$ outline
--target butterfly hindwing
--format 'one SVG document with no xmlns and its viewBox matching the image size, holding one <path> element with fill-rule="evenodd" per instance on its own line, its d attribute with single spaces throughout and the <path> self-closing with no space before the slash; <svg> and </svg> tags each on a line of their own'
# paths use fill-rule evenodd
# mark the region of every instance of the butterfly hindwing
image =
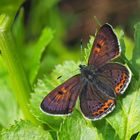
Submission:
<svg viewBox="0 0 140 140">
<path fill-rule="evenodd" d="M 115 99 L 109 96 L 98 90 L 95 86 L 91 84 L 87 84 L 82 91 L 80 95 L 80 103 L 81 111 L 83 112 L 84 116 L 88 118 L 88 119 L 97 120 L 102 118 L 111 112 L 115 107 Z"/>
<path fill-rule="evenodd" d="M 131 73 L 127 67 L 119 63 L 108 63 L 106 64 L 102 67 L 99 69 L 98 70 L 98 79 L 103 79 L 101 80 L 105 82 L 103 83 L 108 83 L 114 90 L 117 95 L 122 94 L 124 92 L 128 85 L 131 79 Z"/>
<path fill-rule="evenodd" d="M 99 30 L 96 35 L 95 38 L 92 49 L 90 55 L 88 62 L 88 65 L 94 65 L 95 68 L 97 69 L 97 68 L 102 66 L 103 65 L 107 62 L 114 58 L 118 55 L 120 54 L 120 49 L 119 44 L 117 38 L 117 37 L 114 32 L 112 28 L 109 24 L 104 24 Z"/>
<path fill-rule="evenodd" d="M 80 85 L 79 84 L 80 77 L 81 76 L 78 75 L 74 76 L 65 82 L 61 85 L 56 88 L 47 95 L 44 99 L 41 104 L 41 109 L 45 112 L 51 114 L 62 115 L 71 113 L 76 102 L 77 98 L 79 94 Z"/>
</svg>

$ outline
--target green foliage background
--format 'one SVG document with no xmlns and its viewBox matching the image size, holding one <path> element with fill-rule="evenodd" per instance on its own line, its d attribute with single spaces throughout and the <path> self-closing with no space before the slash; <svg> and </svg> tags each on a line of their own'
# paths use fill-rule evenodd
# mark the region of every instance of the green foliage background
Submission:
<svg viewBox="0 0 140 140">
<path fill-rule="evenodd" d="M 117 98 L 117 104 L 115 110 L 104 119 L 94 122 L 85 119 L 82 115 L 79 108 L 79 100 L 77 103 L 74 112 L 69 116 L 61 117 L 49 116 L 40 111 L 39 106 L 44 96 L 57 86 L 73 75 L 79 73 L 78 66 L 80 64 L 79 57 L 80 56 L 79 51 L 72 52 L 64 46 L 62 39 L 65 34 L 65 28 L 67 23 L 63 20 L 57 7 L 58 0 L 46 1 L 47 0 L 38 1 L 34 1 L 29 15 L 30 16 L 28 24 L 25 27 L 23 22 L 24 15 L 24 11 L 21 6 L 24 1 L 23 0 L 19 0 L 15 2 L 11 0 L 1 0 L 0 5 L 0 78 L 0 139 L 5 140 L 9 140 L 13 139 L 18 140 L 26 139 L 35 140 L 50 140 L 54 139 L 65 140 L 94 140 L 92 139 L 101 140 L 119 140 L 140 139 L 140 82 L 139 78 L 140 72 L 140 23 L 134 24 L 134 41 L 124 35 L 124 33 L 120 28 L 116 29 L 117 34 L 121 44 L 122 52 L 121 56 L 116 60 L 128 65 L 132 73 L 132 79 L 130 84 L 124 95 Z M 84 59 L 83 63 L 86 64 L 93 41 L 92 36 L 84 52 Z M 61 74 L 61 78 L 57 79 Z"/>
</svg>

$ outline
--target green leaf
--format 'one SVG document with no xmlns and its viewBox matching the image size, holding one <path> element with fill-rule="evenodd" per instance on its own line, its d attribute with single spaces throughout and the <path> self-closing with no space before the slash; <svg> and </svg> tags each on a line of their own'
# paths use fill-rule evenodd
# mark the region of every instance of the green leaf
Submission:
<svg viewBox="0 0 140 140">
<path fill-rule="evenodd" d="M 21 117 L 21 113 L 16 101 L 16 100 L 13 94 L 12 93 L 11 89 L 10 89 L 8 84 L 7 81 L 7 77 L 8 75 L 6 71 L 3 66 L 4 65 L 2 60 L 0 56 L 0 78 L 1 76 L 0 81 L 0 126 L 3 127 L 7 127 L 10 125 L 8 124 L 13 124 L 15 120 L 17 120 Z"/>
<path fill-rule="evenodd" d="M 44 113 L 40 110 L 40 105 L 43 99 L 49 92 L 62 83 L 67 79 L 72 76 L 78 73 L 79 72 L 78 67 L 78 63 L 76 63 L 72 61 L 67 61 L 63 64 L 65 65 L 57 65 L 56 67 L 51 74 L 43 78 L 45 79 L 41 80 L 38 80 L 38 82 L 35 88 L 34 89 L 34 93 L 32 93 L 32 95 L 30 103 L 30 107 L 31 111 L 36 118 L 43 123 L 47 124 L 50 127 L 57 130 L 59 129 L 60 125 L 65 117 L 51 116 Z M 61 75 L 62 77 L 58 79 Z"/>
<path fill-rule="evenodd" d="M 0 138 L 2 140 L 13 140 L 11 139 L 16 140 L 52 140 L 52 138 L 49 132 L 48 132 L 44 130 L 39 126 L 36 126 L 31 123 L 32 122 L 26 121 L 19 121 L 21 122 L 16 122 L 16 124 L 12 126 L 8 129 L 3 129 L 1 133 Z"/>
<path fill-rule="evenodd" d="M 132 58 L 134 46 L 134 43 L 129 37 L 125 36 L 124 32 L 122 31 L 124 30 L 118 30 L 117 28 L 117 32 L 119 39 L 120 43 L 122 52 L 126 57 L 128 60 L 131 60 Z"/>
<path fill-rule="evenodd" d="M 10 0 L 0 0 L 0 13 L 4 13 L 15 14 L 17 11 L 20 5 L 22 4 L 24 0 L 16 0 L 18 1 Z"/>
<path fill-rule="evenodd" d="M 132 73 L 136 80 L 138 77 L 138 73 L 134 66 L 133 66 L 131 61 L 130 60 L 132 59 L 133 53 L 134 45 L 133 41 L 129 38 L 125 36 L 124 37 L 124 33 L 121 29 L 121 32 L 120 30 L 116 30 L 118 31 L 117 35 L 118 34 L 121 47 L 122 52 L 121 50 L 121 56 L 118 58 L 122 61 L 121 62 L 128 65 Z"/>
<path fill-rule="evenodd" d="M 98 133 L 96 128 L 92 126 L 91 122 L 90 121 L 86 121 L 79 111 L 76 111 L 76 110 L 71 114 L 73 115 L 68 116 L 61 125 L 61 127 L 58 133 L 58 139 L 61 140 L 88 140 L 86 139 L 90 140 L 94 140 L 92 139 L 98 140 L 102 140 L 102 136 Z"/>
<path fill-rule="evenodd" d="M 10 124 L 13 124 L 15 120 L 19 119 L 21 115 L 21 114 L 15 99 L 12 93 L 11 94 L 11 90 L 10 90 L 6 81 L 7 75 L 3 75 L 0 71 L 1 79 L 3 80 L 0 80 L 0 124 L 2 127 L 6 127 Z"/>
<path fill-rule="evenodd" d="M 95 128 L 95 125 L 98 132 L 98 134 L 102 134 L 103 139 L 106 140 L 119 140 L 119 138 L 117 134 L 113 128 L 111 126 L 106 120 L 105 117 L 104 119 L 97 121 L 93 121 L 92 123 Z"/>
<path fill-rule="evenodd" d="M 25 40 L 25 36 L 24 21 L 24 10 L 22 9 L 20 9 L 19 13 L 15 19 L 14 23 L 12 27 L 12 30 L 15 41 L 17 48 L 21 55 L 22 54 L 24 53 L 23 49 L 27 46 L 23 46 Z"/>
<path fill-rule="evenodd" d="M 41 31 L 43 27 L 47 25 L 47 26 L 52 27 L 52 23 L 51 25 L 49 25 L 50 19 L 50 10 L 54 11 L 53 12 L 53 16 L 52 16 L 54 24 L 56 24 L 57 25 L 59 21 L 55 21 L 55 13 L 58 15 L 60 16 L 58 17 L 62 19 L 60 15 L 59 14 L 59 10 L 57 10 L 57 12 L 55 12 L 56 10 L 55 9 L 57 8 L 55 8 L 58 2 L 58 0 L 54 0 L 48 1 L 44 0 L 38 1 L 39 0 L 35 0 L 31 3 L 31 7 L 29 17 L 30 20 L 27 25 L 27 36 L 32 36 L 36 35 Z M 52 28 L 55 29 L 56 29 L 56 27 Z M 63 23 L 62 20 L 61 23 Z"/>
<path fill-rule="evenodd" d="M 13 90 L 16 98 L 23 112 L 25 117 L 35 122 L 34 118 L 32 117 L 30 113 L 27 105 L 29 100 L 29 94 L 31 90 L 31 88 L 29 82 L 27 78 L 22 64 L 20 60 L 20 56 L 17 52 L 16 46 L 10 29 L 12 22 L 13 17 L 7 14 L 1 14 L 0 17 L 0 45 L 1 57 L 7 72 L 8 72 L 8 76 L 11 86 L 11 87 Z"/>
<path fill-rule="evenodd" d="M 94 39 L 93 35 L 92 37 L 91 35 L 90 38 L 86 48 L 84 50 L 84 56 L 85 60 L 84 60 L 86 64 L 88 63 L 88 59 L 93 45 Z"/>
<path fill-rule="evenodd" d="M 136 70 L 137 69 L 139 72 L 140 74 L 139 68 L 140 70 L 140 22 L 138 23 L 134 26 L 135 30 L 134 37 L 135 41 L 135 45 L 134 49 L 133 54 L 132 62 Z"/>
<path fill-rule="evenodd" d="M 56 66 L 54 70 L 53 71 L 50 76 L 51 76 L 52 80 L 52 84 L 54 84 L 54 82 L 59 81 L 59 83 L 61 83 L 68 79 L 69 78 L 79 73 L 80 73 L 79 68 L 80 62 L 77 62 L 77 63 L 73 61 L 65 61 L 63 65 L 60 65 L 60 64 Z M 63 76 L 62 77 L 58 79 L 59 76 Z"/>
<path fill-rule="evenodd" d="M 1 14 L 0 12 L 0 33 L 10 29 L 11 26 L 13 22 L 14 16 L 13 16 L 3 13 Z"/>
<path fill-rule="evenodd" d="M 139 133 L 136 139 L 136 140 L 140 140 L 140 133 Z"/>
<path fill-rule="evenodd" d="M 30 74 L 30 82 L 33 83 L 37 75 L 40 65 L 40 61 L 43 53 L 46 47 L 51 41 L 53 38 L 53 31 L 49 28 L 44 28 L 40 37 L 33 47 L 34 49 L 33 55 L 31 55 L 31 59 L 29 63 L 31 64 L 29 65 L 31 69 Z"/>
<path fill-rule="evenodd" d="M 125 55 L 129 61 L 130 60 L 132 59 L 132 58 L 134 46 L 134 42 L 129 38 L 126 36 L 125 35 L 124 40 L 126 48 Z"/>
<path fill-rule="evenodd" d="M 121 99 L 117 101 L 117 105 L 114 111 L 106 118 L 109 124 L 114 128 L 120 139 L 126 140 L 130 139 L 132 135 L 140 131 L 140 110 L 139 106 L 140 100 L 140 92 L 139 83 L 135 83 L 135 82 L 136 81 L 132 80 L 133 85 L 130 86 L 132 86 L 131 89 L 127 90 L 124 94 L 127 94 L 124 98 L 123 100 L 121 96 Z"/>
</svg>

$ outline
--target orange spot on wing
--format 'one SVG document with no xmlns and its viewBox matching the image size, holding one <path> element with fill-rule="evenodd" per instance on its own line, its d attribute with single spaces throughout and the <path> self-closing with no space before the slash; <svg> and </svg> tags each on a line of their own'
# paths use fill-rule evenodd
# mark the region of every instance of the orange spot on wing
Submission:
<svg viewBox="0 0 140 140">
<path fill-rule="evenodd" d="M 93 116 L 97 116 L 106 111 L 110 106 L 114 104 L 114 100 L 111 99 L 109 100 L 106 102 L 105 102 L 104 106 L 103 106 L 95 112 L 92 113 Z"/>
<path fill-rule="evenodd" d="M 63 87 L 62 86 L 61 90 L 64 94 L 65 93 L 68 91 Z"/>
<path fill-rule="evenodd" d="M 103 46 L 104 44 L 104 40 L 100 40 L 99 42 L 100 46 Z"/>
<path fill-rule="evenodd" d="M 115 90 L 116 93 L 119 94 L 124 85 L 126 81 L 127 77 L 125 73 L 123 73 L 121 77 L 122 77 L 120 82 L 116 85 Z"/>
<path fill-rule="evenodd" d="M 101 40 L 97 42 L 97 45 L 94 50 L 96 54 L 97 53 L 100 53 L 101 51 L 101 49 L 104 44 L 104 40 Z"/>
<path fill-rule="evenodd" d="M 99 53 L 101 49 L 99 48 L 95 48 L 95 53 Z"/>
</svg>

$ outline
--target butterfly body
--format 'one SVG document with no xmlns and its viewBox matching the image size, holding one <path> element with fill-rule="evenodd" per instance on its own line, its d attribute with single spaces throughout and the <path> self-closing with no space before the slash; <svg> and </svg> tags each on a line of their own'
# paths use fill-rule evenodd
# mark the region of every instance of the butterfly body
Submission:
<svg viewBox="0 0 140 140">
<path fill-rule="evenodd" d="M 89 67 L 85 65 L 79 65 L 81 74 L 81 77 L 83 77 L 87 79 L 88 80 L 92 80 L 95 76 L 96 78 L 96 73 L 94 69 L 94 68 Z"/>
<path fill-rule="evenodd" d="M 98 70 L 94 70 L 94 68 L 95 67 L 91 66 L 80 65 L 79 68 L 80 66 L 81 76 L 81 83 L 85 83 L 86 86 L 86 84 L 90 84 L 90 85 L 95 87 L 101 92 L 108 95 L 108 96 L 112 96 L 110 97 L 115 98 L 116 96 L 116 95 L 113 88 L 109 85 L 109 82 L 108 84 L 101 81 L 102 79 L 99 78 L 100 72 L 99 74 Z M 83 84 L 81 86 L 82 89 L 82 86 L 85 87 Z"/>
<path fill-rule="evenodd" d="M 131 79 L 131 74 L 128 68 L 123 65 L 119 63 L 114 63 L 110 61 L 118 56 L 121 52 L 118 40 L 112 28 L 109 24 L 104 24 L 99 30 L 95 38 L 88 62 L 88 65 L 80 65 L 79 67 L 81 73 L 72 77 L 56 88 L 49 93 L 43 100 L 41 104 L 41 108 L 44 112 L 55 115 L 65 115 L 69 114 L 73 111 L 76 101 L 79 95 L 80 101 L 80 107 L 82 112 L 86 118 L 94 120 L 98 120 L 102 118 L 111 112 L 115 108 L 116 102 L 116 97 L 121 94 L 123 94 L 129 83 Z"/>
</svg>

